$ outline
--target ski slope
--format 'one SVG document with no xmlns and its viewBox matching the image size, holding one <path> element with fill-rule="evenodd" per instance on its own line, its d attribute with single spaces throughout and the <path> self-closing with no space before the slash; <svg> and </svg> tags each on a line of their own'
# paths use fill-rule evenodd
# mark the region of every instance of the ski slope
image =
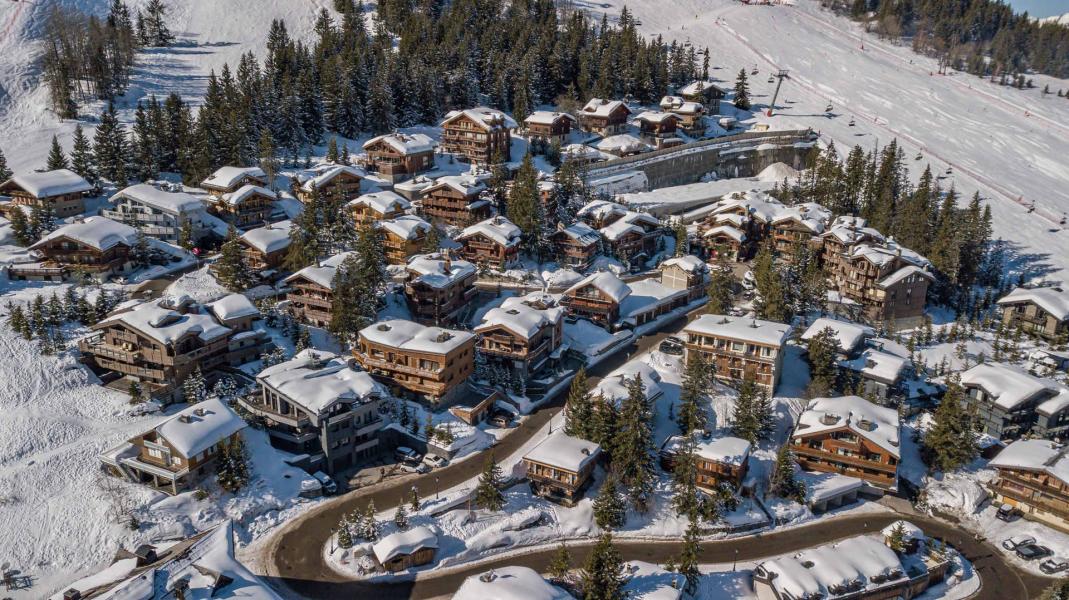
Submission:
<svg viewBox="0 0 1069 600">
<path fill-rule="evenodd" d="M 924 158 L 911 164 L 915 177 L 929 163 L 937 175 L 952 169 L 952 174 L 943 178 L 944 187 L 953 182 L 966 201 L 976 189 L 992 206 L 996 235 L 1010 241 L 1012 267 L 1038 276 L 1069 268 L 1069 233 L 1059 223 L 1069 205 L 1069 99 L 1040 95 L 1043 85 L 1049 83 L 1052 91 L 1069 88 L 1069 82 L 1036 75 L 1036 89 L 1022 91 L 1000 87 L 966 74 L 938 75 L 935 61 L 915 54 L 909 49 L 867 34 L 858 25 L 822 10 L 814 0 L 799 0 L 795 6 L 748 6 L 732 0 L 610 0 L 593 8 L 614 15 L 626 4 L 640 22 L 643 33 L 710 47 L 715 77 L 731 87 L 740 68 L 758 68 L 760 73 L 750 78 L 753 103 L 762 110 L 770 100 L 775 85 L 766 82 L 772 70 L 789 69 L 773 118 L 755 117 L 779 128 L 812 127 L 826 140 L 834 140 L 842 155 L 853 145 L 884 145 L 897 137 L 910 159 L 920 151 Z M 828 103 L 834 105 L 831 119 L 824 112 Z M 1036 211 L 1028 214 L 1026 205 L 1035 202 Z"/>
</svg>

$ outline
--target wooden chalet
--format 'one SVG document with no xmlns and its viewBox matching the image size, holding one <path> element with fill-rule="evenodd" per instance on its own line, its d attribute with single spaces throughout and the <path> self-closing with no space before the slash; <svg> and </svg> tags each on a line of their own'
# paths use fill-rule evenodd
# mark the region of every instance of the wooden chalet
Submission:
<svg viewBox="0 0 1069 600">
<path fill-rule="evenodd" d="M 589 268 L 599 253 L 601 244 L 601 237 L 599 233 L 588 225 L 580 221 L 570 226 L 561 228 L 553 234 L 552 239 L 557 255 L 557 260 L 560 265 L 581 271 Z"/>
<path fill-rule="evenodd" d="M 484 315 L 482 321 L 474 330 L 479 337 L 477 349 L 489 361 L 502 365 L 510 372 L 514 372 L 526 380 L 549 364 L 561 346 L 563 338 L 563 317 L 565 310 L 561 307 L 541 305 L 519 297 L 507 298 L 501 306 L 490 310 Z"/>
<path fill-rule="evenodd" d="M 727 91 L 710 81 L 696 80 L 686 85 L 678 90 L 678 95 L 682 97 L 685 101 L 699 103 L 705 106 L 709 114 L 716 114 L 720 113 L 720 102 L 726 97 Z"/>
<path fill-rule="evenodd" d="M 411 178 L 434 167 L 434 153 L 437 143 L 425 134 L 392 133 L 375 137 L 367 141 L 363 146 L 366 156 L 364 166 L 390 182 L 394 182 Z"/>
<path fill-rule="evenodd" d="M 134 228 L 105 218 L 93 216 L 81 221 L 62 226 L 29 247 L 31 254 L 39 260 L 31 263 L 13 263 L 7 269 L 9 277 L 14 280 L 35 280 L 54 281 L 94 279 L 101 282 L 114 274 L 122 273 L 134 268 L 130 255 L 137 243 L 138 233 Z"/>
<path fill-rule="evenodd" d="M 284 280 L 290 289 L 286 297 L 292 314 L 301 321 L 320 327 L 329 327 L 333 314 L 333 289 L 334 279 L 338 268 L 352 252 L 344 252 L 319 263 L 303 268 L 289 276 Z"/>
<path fill-rule="evenodd" d="M 450 325 L 457 322 L 461 313 L 471 308 L 471 303 L 477 293 L 475 286 L 477 275 L 475 266 L 469 262 L 460 260 L 452 260 L 448 253 L 435 253 L 411 257 L 406 266 L 405 287 L 405 297 L 410 312 L 414 320 L 425 325 Z"/>
<path fill-rule="evenodd" d="M 596 443 L 567 435 L 559 430 L 543 440 L 523 457 L 523 461 L 527 478 L 534 494 L 570 507 L 581 499 L 586 488 L 591 483 L 593 470 L 600 455 L 600 447 Z"/>
<path fill-rule="evenodd" d="M 462 244 L 460 252 L 464 259 L 476 265 L 486 265 L 499 270 L 504 270 L 518 258 L 521 234 L 521 230 L 504 216 L 495 216 L 466 228 L 454 240 Z"/>
<path fill-rule="evenodd" d="M 243 167 L 225 166 L 218 169 L 210 176 L 200 183 L 200 187 L 213 196 L 220 197 L 226 194 L 233 193 L 246 186 L 261 187 L 266 188 L 270 184 L 263 170 L 258 167 Z"/>
<path fill-rule="evenodd" d="M 460 227 L 464 227 L 488 218 L 492 212 L 490 202 L 480 197 L 487 188 L 484 177 L 468 174 L 455 176 L 447 176 L 437 179 L 434 184 L 423 190 L 420 205 L 420 214 L 431 223 Z"/>
<path fill-rule="evenodd" d="M 0 196 L 10 196 L 12 206 L 34 206 L 50 208 L 57 218 L 65 218 L 83 213 L 85 209 L 84 198 L 93 188 L 85 179 L 68 169 L 60 169 L 46 172 L 29 172 L 17 174 L 0 184 Z"/>
<path fill-rule="evenodd" d="M 1069 476 L 1069 457 L 1065 446 L 1048 440 L 1030 439 L 1012 442 L 987 465 L 995 469 L 997 476 L 987 486 L 993 495 L 993 503 L 1008 504 L 1018 510 L 1027 519 L 1051 526 L 1064 532 L 1069 532 Z"/>
<path fill-rule="evenodd" d="M 722 484 L 734 492 L 741 487 L 748 470 L 751 445 L 749 441 L 729 436 L 713 438 L 710 433 L 693 441 L 697 475 L 695 485 L 708 492 L 715 492 Z M 683 447 L 686 440 L 681 436 L 675 435 L 667 438 L 660 448 L 659 455 L 660 464 L 665 471 L 672 472 L 675 465 L 675 458 Z"/>
<path fill-rule="evenodd" d="M 580 125 L 584 130 L 604 136 L 611 136 L 625 131 L 631 111 L 624 102 L 617 100 L 610 100 L 598 98 L 592 98 L 579 112 L 578 119 Z"/>
<path fill-rule="evenodd" d="M 333 165 L 327 164 L 316 168 L 312 175 L 303 179 L 299 186 L 295 184 L 294 195 L 301 201 L 306 203 L 310 201 L 314 193 L 318 192 L 319 196 L 323 201 L 330 200 L 344 204 L 360 196 L 361 183 L 366 174 L 360 168 L 344 165 Z"/>
<path fill-rule="evenodd" d="M 1051 341 L 1063 339 L 1069 334 L 1069 294 L 1060 287 L 1027 288 L 1021 287 L 1014 290 L 997 301 L 1002 311 L 1002 322 L 1008 328 L 1018 328 L 1027 333 Z"/>
<path fill-rule="evenodd" d="M 485 107 L 477 107 L 471 109 L 450 111 L 440 124 L 442 131 L 441 148 L 446 152 L 452 153 L 465 160 L 484 165 L 511 161 L 510 148 L 511 131 L 517 127 L 516 121 L 502 111 Z"/>
<path fill-rule="evenodd" d="M 411 203 L 403 197 L 393 191 L 378 191 L 364 194 L 348 203 L 347 207 L 351 212 L 354 224 L 358 226 L 362 224 L 397 218 L 405 214 L 411 207 Z"/>
<path fill-rule="evenodd" d="M 897 470 L 900 458 L 900 419 L 897 410 L 878 406 L 858 396 L 813 399 L 800 417 L 790 440 L 790 449 L 799 465 L 805 470 L 841 474 L 860 479 L 879 490 L 895 490 L 898 482 Z"/>
<path fill-rule="evenodd" d="M 524 120 L 524 132 L 532 142 L 539 141 L 548 144 L 556 143 L 560 145 L 565 145 L 570 134 L 572 125 L 577 122 L 574 116 L 563 112 L 541 111 L 535 111 Z"/>
<path fill-rule="evenodd" d="M 259 228 L 249 230 L 242 233 L 238 240 L 241 245 L 245 260 L 250 269 L 257 272 L 280 269 L 286 257 L 290 243 L 290 231 L 293 225 L 291 221 L 285 220 L 276 223 L 272 223 Z"/>
<path fill-rule="evenodd" d="M 249 184 L 243 186 L 232 192 L 224 193 L 220 196 L 210 195 L 208 203 L 208 210 L 229 224 L 241 229 L 262 225 L 267 222 L 274 208 L 274 203 L 277 199 L 277 195 L 272 191 L 264 187 Z"/>
<path fill-rule="evenodd" d="M 606 328 L 610 328 L 619 320 L 621 302 L 630 295 L 630 287 L 611 272 L 598 272 L 585 278 L 565 291 L 560 301 L 570 314 L 585 318 Z"/>
<path fill-rule="evenodd" d="M 388 264 L 399 265 L 406 264 L 409 258 L 423 251 L 427 236 L 433 226 L 416 215 L 402 215 L 395 218 L 377 222 L 376 227 L 381 234 L 384 253 Z"/>
</svg>

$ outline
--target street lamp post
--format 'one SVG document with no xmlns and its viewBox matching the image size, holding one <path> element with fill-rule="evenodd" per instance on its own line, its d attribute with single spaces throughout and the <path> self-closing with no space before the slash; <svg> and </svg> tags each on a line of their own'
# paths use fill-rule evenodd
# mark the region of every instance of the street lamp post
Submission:
<svg viewBox="0 0 1069 600">
<path fill-rule="evenodd" d="M 331 553 L 332 555 L 335 551 L 335 528 L 332 527 L 330 530 L 331 532 L 330 540 L 331 544 Z"/>
<path fill-rule="evenodd" d="M 734 551 L 734 555 L 733 566 L 732 571 L 735 572 L 737 567 L 738 551 L 737 547 Z"/>
<path fill-rule="evenodd" d="M 435 499 L 437 500 L 439 497 L 439 481 L 440 481 L 438 476 L 435 476 Z"/>
</svg>

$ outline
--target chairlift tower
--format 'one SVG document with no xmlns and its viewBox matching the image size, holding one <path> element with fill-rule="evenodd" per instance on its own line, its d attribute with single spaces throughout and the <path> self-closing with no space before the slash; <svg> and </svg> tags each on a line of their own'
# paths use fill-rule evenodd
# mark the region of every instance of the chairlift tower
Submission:
<svg viewBox="0 0 1069 600">
<path fill-rule="evenodd" d="M 789 77 L 787 69 L 780 69 L 773 75 L 777 80 L 775 91 L 773 95 L 772 100 L 766 112 L 766 116 L 771 117 L 773 114 L 774 107 L 784 79 Z"/>
</svg>

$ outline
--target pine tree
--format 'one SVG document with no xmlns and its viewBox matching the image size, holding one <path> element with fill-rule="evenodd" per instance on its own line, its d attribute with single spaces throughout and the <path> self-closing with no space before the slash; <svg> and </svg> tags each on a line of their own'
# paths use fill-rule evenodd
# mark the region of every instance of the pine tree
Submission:
<svg viewBox="0 0 1069 600">
<path fill-rule="evenodd" d="M 529 152 L 524 157 L 508 196 L 506 217 L 520 229 L 522 236 L 521 241 L 523 249 L 532 257 L 541 260 L 545 253 L 545 249 L 540 246 L 541 232 L 544 225 L 541 219 L 541 202 L 538 186 L 537 171 L 533 164 L 532 156 Z"/>
<path fill-rule="evenodd" d="M 619 600 L 625 597 L 624 585 L 626 581 L 624 564 L 619 552 L 614 546 L 611 534 L 605 533 L 599 539 L 593 548 L 580 575 L 579 587 L 582 592 L 582 600 Z"/>
<path fill-rule="evenodd" d="M 550 576 L 555 582 L 562 583 L 567 583 L 571 580 L 572 558 L 570 552 L 565 544 L 561 542 L 558 547 L 553 559 L 548 568 L 548 572 Z"/>
<path fill-rule="evenodd" d="M 831 327 L 827 327 L 808 341 L 808 358 L 810 365 L 810 381 L 807 392 L 810 397 L 819 397 L 827 395 L 833 388 L 835 380 L 836 369 L 835 364 L 838 344 L 835 332 Z"/>
<path fill-rule="evenodd" d="M 760 436 L 761 426 L 758 403 L 758 393 L 756 385 L 752 377 L 745 377 L 742 382 L 736 400 L 733 413 L 732 428 L 735 435 L 752 443 L 756 443 Z"/>
<path fill-rule="evenodd" d="M 220 451 L 221 459 L 217 466 L 217 478 L 220 486 L 228 492 L 235 493 L 243 488 L 249 481 L 249 471 L 246 452 L 243 438 L 239 435 L 233 439 L 224 443 Z"/>
<path fill-rule="evenodd" d="M 186 377 L 182 384 L 184 400 L 190 404 L 202 402 L 206 396 L 206 386 L 204 378 L 199 365 L 197 365 L 192 373 Z"/>
<path fill-rule="evenodd" d="M 754 303 L 759 318 L 785 323 L 791 320 L 790 300 L 783 276 L 775 265 L 771 244 L 764 244 L 753 262 L 753 270 L 757 292 L 760 296 L 760 301 Z"/>
<path fill-rule="evenodd" d="M 906 532 L 902 521 L 898 521 L 892 528 L 887 542 L 888 547 L 897 553 L 901 554 L 905 552 L 906 548 Z"/>
<path fill-rule="evenodd" d="M 1039 597 L 1038 600 L 1069 600 L 1069 581 L 1064 580 L 1054 582 L 1047 587 Z"/>
<path fill-rule="evenodd" d="M 700 500 L 697 485 L 697 471 L 696 442 L 692 434 L 684 434 L 679 445 L 675 450 L 672 460 L 672 503 L 678 514 L 683 515 L 697 515 L 700 509 Z"/>
<path fill-rule="evenodd" d="M 963 408 L 964 391 L 956 374 L 947 378 L 947 389 L 934 414 L 932 427 L 925 433 L 922 448 L 922 455 L 930 469 L 945 472 L 949 472 L 970 462 L 978 455 L 978 449 L 973 416 Z"/>
<path fill-rule="evenodd" d="M 102 177 L 119 187 L 125 187 L 128 181 L 129 149 L 125 130 L 119 122 L 113 103 L 109 103 L 107 108 L 102 114 L 94 136 L 94 161 L 97 173 Z"/>
<path fill-rule="evenodd" d="M 331 137 L 328 143 L 328 148 L 325 157 L 328 162 L 336 164 L 340 162 L 340 157 L 336 137 Z"/>
<path fill-rule="evenodd" d="M 74 129 L 73 146 L 70 158 L 70 166 L 71 170 L 78 174 L 91 184 L 96 185 L 97 181 L 97 177 L 93 165 L 93 157 L 91 145 L 80 124 Z"/>
<path fill-rule="evenodd" d="M 586 375 L 585 368 L 581 367 L 576 373 L 571 383 L 565 407 L 566 417 L 565 431 L 567 435 L 588 440 L 592 438 L 593 420 L 593 404 Z"/>
<path fill-rule="evenodd" d="M 476 505 L 484 509 L 496 512 L 502 509 L 505 501 L 504 496 L 500 490 L 502 475 L 500 468 L 497 464 L 492 452 L 484 464 L 475 493 Z"/>
<path fill-rule="evenodd" d="M 414 485 L 410 491 L 410 496 L 409 501 L 410 507 L 413 513 L 419 512 L 420 508 L 420 499 L 418 489 Z"/>
<path fill-rule="evenodd" d="M 684 224 L 681 219 L 675 221 L 672 228 L 675 241 L 674 257 L 680 257 L 686 255 L 689 251 L 688 231 L 685 224 Z"/>
<path fill-rule="evenodd" d="M 344 516 L 338 527 L 338 546 L 343 549 L 350 549 L 353 545 L 353 540 L 349 528 L 349 524 Z"/>
<path fill-rule="evenodd" d="M 226 242 L 222 245 L 219 259 L 214 264 L 214 272 L 220 283 L 230 291 L 239 292 L 246 290 L 252 283 L 250 275 L 251 270 L 246 260 L 242 245 L 234 227 L 230 225 L 227 236 Z"/>
<path fill-rule="evenodd" d="M 177 237 L 177 244 L 182 248 L 191 252 L 195 246 L 195 241 L 193 237 L 193 231 L 192 220 L 188 218 L 182 220 Z"/>
<path fill-rule="evenodd" d="M 689 516 L 689 523 L 683 539 L 681 551 L 675 565 L 675 571 L 685 577 L 684 593 L 693 596 L 697 591 L 701 575 L 698 567 L 701 550 L 699 543 L 700 531 L 697 516 L 691 512 Z"/>
<path fill-rule="evenodd" d="M 598 495 L 593 502 L 593 512 L 597 526 L 604 530 L 616 529 L 623 526 L 626 522 L 626 507 L 618 489 L 615 475 L 610 470 L 606 476 Z"/>
<path fill-rule="evenodd" d="M 47 159 L 46 167 L 48 171 L 63 169 L 67 169 L 69 166 L 68 160 L 61 145 L 59 144 L 57 136 L 53 135 L 50 150 Z"/>
<path fill-rule="evenodd" d="M 710 314 L 726 315 L 732 306 L 732 291 L 737 283 L 729 266 L 717 264 L 710 269 L 710 280 L 707 289 L 708 301 L 706 305 L 706 312 Z"/>
<path fill-rule="evenodd" d="M 374 500 L 370 500 L 360 521 L 358 537 L 368 541 L 374 541 L 379 540 L 380 526 L 377 520 Z"/>
<path fill-rule="evenodd" d="M 654 447 L 652 425 L 652 414 L 646 400 L 645 387 L 639 374 L 636 374 L 634 379 L 628 382 L 628 396 L 622 402 L 618 427 L 612 443 L 613 468 L 619 474 L 621 483 L 625 486 L 631 506 L 640 512 L 648 511 L 648 504 L 655 477 Z"/>
<path fill-rule="evenodd" d="M 805 503 L 806 491 L 804 484 L 796 479 L 794 462 L 788 444 L 784 443 L 780 448 L 777 454 L 775 467 L 772 475 L 770 491 L 777 496 L 794 500 L 799 503 Z"/>
<path fill-rule="evenodd" d="M 402 531 L 406 530 L 408 528 L 409 524 L 408 516 L 405 504 L 401 503 L 395 511 L 394 522 L 398 529 Z"/>
<path fill-rule="evenodd" d="M 619 411 L 613 401 L 600 394 L 592 400 L 593 410 L 593 417 L 590 432 L 591 437 L 590 441 L 596 442 L 609 457 L 614 456 L 614 443 L 620 419 Z"/>
<path fill-rule="evenodd" d="M 258 146 L 259 167 L 264 172 L 267 183 L 269 189 L 275 190 L 275 181 L 279 168 L 279 164 L 276 158 L 276 152 L 273 139 L 270 132 L 266 127 L 261 130 Z"/>
<path fill-rule="evenodd" d="M 711 371 L 699 352 L 689 352 L 680 387 L 680 404 L 676 419 L 681 432 L 686 436 L 694 431 L 703 429 L 706 425 L 707 417 L 704 406 L 708 402 L 707 391 L 712 383 Z"/>
<path fill-rule="evenodd" d="M 4 182 L 12 177 L 13 173 L 7 164 L 7 160 L 2 150 L 0 150 L 0 182 Z"/>
<path fill-rule="evenodd" d="M 24 212 L 20 207 L 16 206 L 8 213 L 13 236 L 17 244 L 21 246 L 27 247 L 33 244 L 37 240 L 32 230 L 29 222 Z"/>
<path fill-rule="evenodd" d="M 735 107 L 741 110 L 749 110 L 751 106 L 749 98 L 749 91 L 746 71 L 744 68 L 739 70 L 734 89 L 734 103 Z"/>
<path fill-rule="evenodd" d="M 144 25 L 146 33 L 145 43 L 152 46 L 161 47 L 169 46 L 174 41 L 174 37 L 164 22 L 166 10 L 161 0 L 149 0 L 144 12 Z"/>
</svg>

